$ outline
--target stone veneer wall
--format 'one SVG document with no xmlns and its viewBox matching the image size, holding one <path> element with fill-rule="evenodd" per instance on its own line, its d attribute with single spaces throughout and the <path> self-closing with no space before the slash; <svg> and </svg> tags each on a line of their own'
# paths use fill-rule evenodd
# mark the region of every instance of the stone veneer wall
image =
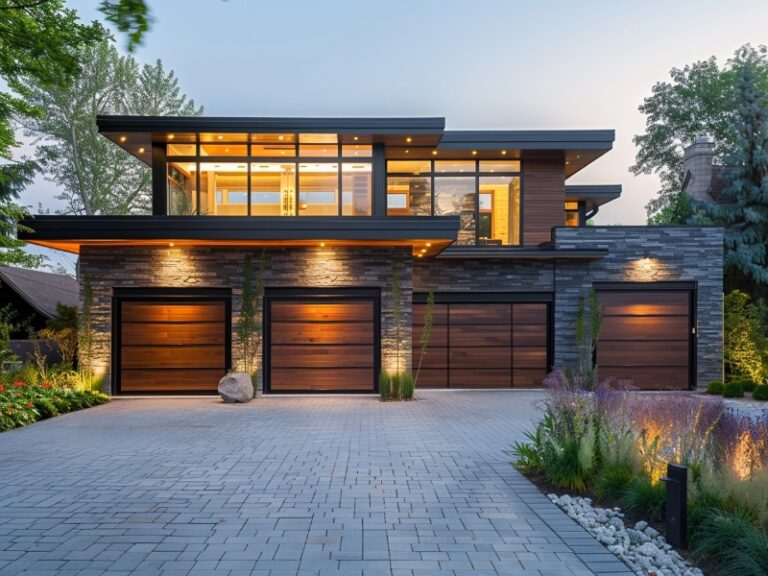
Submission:
<svg viewBox="0 0 768 576">
<path fill-rule="evenodd" d="M 552 292 L 554 287 L 553 280 L 553 265 L 551 261 L 534 261 L 499 259 L 450 259 L 416 261 L 413 266 L 413 292 Z"/>
<path fill-rule="evenodd" d="M 705 387 L 708 381 L 723 379 L 723 284 L 722 280 L 723 260 L 723 229 L 716 227 L 699 227 L 592 226 L 578 228 L 558 227 L 552 232 L 556 248 L 606 248 L 610 254 L 604 258 L 586 263 L 578 260 L 561 260 L 557 262 L 555 274 L 555 366 L 573 366 L 577 358 L 574 323 L 580 299 L 587 294 L 593 282 L 622 282 L 697 281 L 697 387 Z"/>
<path fill-rule="evenodd" d="M 218 247 L 83 247 L 79 263 L 79 273 L 90 278 L 93 294 L 94 353 L 91 363 L 95 371 L 105 376 L 103 387 L 106 392 L 110 390 L 110 373 L 113 288 L 144 287 L 202 288 L 232 288 L 232 323 L 234 328 L 241 306 L 242 282 L 242 268 L 245 256 L 251 254 L 256 269 L 262 250 Z M 268 250 L 269 260 L 265 281 L 266 288 L 302 288 L 376 287 L 381 289 L 382 368 L 387 369 L 395 365 L 397 342 L 391 306 L 392 262 L 400 262 L 403 318 L 403 329 L 400 341 L 400 365 L 409 371 L 411 362 L 411 329 L 412 261 L 410 248 L 314 247 L 309 248 L 289 247 Z M 236 349 L 233 345 L 233 365 L 237 366 Z"/>
</svg>

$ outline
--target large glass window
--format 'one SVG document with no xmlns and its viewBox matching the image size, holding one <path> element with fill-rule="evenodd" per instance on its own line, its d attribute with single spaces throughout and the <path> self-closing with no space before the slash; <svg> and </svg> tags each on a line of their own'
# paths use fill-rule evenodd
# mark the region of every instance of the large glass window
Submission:
<svg viewBox="0 0 768 576">
<path fill-rule="evenodd" d="M 342 166 L 342 215 L 347 216 L 367 216 L 371 214 L 372 197 L 372 165 L 369 163 L 344 163 Z"/>
<path fill-rule="evenodd" d="M 451 215 L 458 214 L 460 218 L 460 228 L 456 244 L 475 244 L 475 224 L 476 200 L 475 177 L 456 177 L 450 176 L 448 177 L 434 177 L 434 215 Z"/>
<path fill-rule="evenodd" d="M 168 213 L 174 215 L 192 215 L 196 213 L 197 196 L 196 191 L 196 166 L 195 162 L 189 163 L 169 162 L 167 166 Z"/>
<path fill-rule="evenodd" d="M 269 163 L 251 163 L 251 215 L 258 216 L 290 216 L 295 215 L 295 203 L 296 177 L 295 166 L 292 162 L 287 164 Z"/>
<path fill-rule="evenodd" d="M 209 215 L 239 216 L 248 214 L 248 187 L 247 168 L 245 163 L 200 163 L 200 214 Z"/>
<path fill-rule="evenodd" d="M 479 202 L 478 243 L 482 245 L 518 245 L 520 241 L 520 177 L 501 176 L 479 177 Z"/>
<path fill-rule="evenodd" d="M 459 244 L 499 245 L 520 245 L 521 193 L 520 160 L 444 160 L 392 160 L 387 162 L 387 206 L 389 215 L 460 215 Z"/>
<path fill-rule="evenodd" d="M 430 216 L 432 209 L 431 202 L 432 190 L 430 177 L 387 177 L 387 214 L 391 215 Z"/>
<path fill-rule="evenodd" d="M 576 227 L 580 225 L 580 218 L 579 203 L 574 201 L 565 201 L 565 218 L 564 222 L 565 226 Z"/>
<path fill-rule="evenodd" d="M 338 191 L 338 165 L 327 163 L 301 163 L 299 167 L 299 180 L 298 215 L 303 216 L 333 216 L 339 214 Z"/>
</svg>

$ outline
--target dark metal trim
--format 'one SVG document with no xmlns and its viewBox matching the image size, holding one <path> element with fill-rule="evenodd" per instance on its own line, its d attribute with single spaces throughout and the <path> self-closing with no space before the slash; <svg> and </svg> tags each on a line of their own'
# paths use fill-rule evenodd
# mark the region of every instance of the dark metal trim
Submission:
<svg viewBox="0 0 768 576">
<path fill-rule="evenodd" d="M 19 238 L 30 241 L 138 240 L 297 240 L 398 241 L 420 239 L 456 241 L 459 227 L 459 216 L 426 217 L 360 216 L 294 217 L 196 216 L 54 216 L 43 215 L 23 220 L 23 224 L 34 231 L 20 231 Z"/>
<path fill-rule="evenodd" d="M 185 300 L 208 301 L 217 301 L 224 302 L 225 308 L 225 370 L 229 371 L 232 367 L 232 317 L 231 288 L 122 288 L 118 287 L 113 289 L 111 305 L 112 312 L 111 379 L 111 395 L 198 395 L 211 396 L 213 393 L 196 390 L 187 391 L 181 390 L 170 392 L 166 391 L 152 392 L 122 392 L 120 387 L 121 343 L 122 302 L 127 300 L 157 302 L 163 301 L 176 302 Z"/>
<path fill-rule="evenodd" d="M 166 148 L 164 144 L 152 144 L 151 176 L 152 194 L 152 213 L 154 216 L 168 214 L 168 204 L 166 154 Z"/>
<path fill-rule="evenodd" d="M 386 161 L 386 150 L 383 144 L 373 144 L 372 174 L 372 214 L 375 216 L 386 216 L 387 212 L 387 184 Z"/>
<path fill-rule="evenodd" d="M 609 254 L 608 249 L 575 249 L 565 248 L 559 249 L 549 246 L 502 246 L 487 247 L 481 246 L 450 246 L 436 257 L 440 259 L 561 259 L 575 259 L 594 260 L 603 258 Z"/>
<path fill-rule="evenodd" d="M 296 288 L 292 287 L 278 288 L 269 287 L 265 291 L 263 303 L 264 327 L 264 341 L 262 350 L 263 382 L 264 394 L 272 394 L 270 378 L 271 374 L 270 353 L 272 324 L 271 319 L 271 303 L 275 301 L 307 301 L 315 300 L 329 302 L 349 302 L 357 300 L 372 301 L 374 306 L 373 317 L 374 327 L 374 369 L 372 389 L 364 390 L 340 391 L 336 390 L 326 391 L 315 391 L 298 389 L 294 390 L 281 390 L 273 393 L 278 394 L 373 394 L 378 393 L 378 379 L 381 368 L 381 290 L 377 288 L 352 288 L 348 287 L 330 288 Z"/>
<path fill-rule="evenodd" d="M 548 303 L 554 301 L 554 294 L 550 292 L 439 292 L 434 292 L 435 303 L 519 303 Z M 424 304 L 427 302 L 428 292 L 413 292 L 413 304 Z"/>
</svg>

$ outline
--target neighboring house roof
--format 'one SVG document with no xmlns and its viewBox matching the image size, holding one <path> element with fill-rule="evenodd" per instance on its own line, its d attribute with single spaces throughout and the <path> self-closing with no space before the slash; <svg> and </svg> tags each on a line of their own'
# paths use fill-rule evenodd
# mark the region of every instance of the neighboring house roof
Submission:
<svg viewBox="0 0 768 576">
<path fill-rule="evenodd" d="M 79 289 L 77 280 L 67 275 L 13 267 L 0 266 L 0 282 L 10 287 L 41 314 L 49 318 L 56 317 L 56 306 L 58 302 L 70 306 L 78 307 Z"/>
</svg>

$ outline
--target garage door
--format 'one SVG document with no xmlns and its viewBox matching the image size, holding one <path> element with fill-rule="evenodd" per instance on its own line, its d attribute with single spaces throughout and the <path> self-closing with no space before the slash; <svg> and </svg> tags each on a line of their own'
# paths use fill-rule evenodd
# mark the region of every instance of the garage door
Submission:
<svg viewBox="0 0 768 576">
<path fill-rule="evenodd" d="M 692 312 L 692 290 L 649 290 L 597 290 L 598 301 L 603 310 L 603 324 L 597 347 L 597 360 L 600 376 L 632 380 L 634 385 L 643 389 L 687 389 L 691 382 Z"/>
<path fill-rule="evenodd" d="M 227 372 L 228 364 L 227 337 L 227 305 L 226 301 L 190 300 L 119 300 L 119 374 L 117 390 L 123 393 L 216 393 L 219 379 Z"/>
<path fill-rule="evenodd" d="M 285 300 L 268 298 L 268 369 L 267 390 L 273 392 L 375 392 L 378 369 L 378 300 L 373 298 L 336 299 L 319 296 Z"/>
<path fill-rule="evenodd" d="M 545 303 L 519 303 L 501 302 L 479 303 L 451 302 L 440 303 L 439 298 L 433 309 L 431 334 L 417 384 L 418 388 L 482 388 L 539 387 L 548 370 L 548 324 L 549 305 Z M 418 301 L 413 308 L 413 363 L 415 371 L 421 356 L 421 344 L 427 305 Z"/>
</svg>

